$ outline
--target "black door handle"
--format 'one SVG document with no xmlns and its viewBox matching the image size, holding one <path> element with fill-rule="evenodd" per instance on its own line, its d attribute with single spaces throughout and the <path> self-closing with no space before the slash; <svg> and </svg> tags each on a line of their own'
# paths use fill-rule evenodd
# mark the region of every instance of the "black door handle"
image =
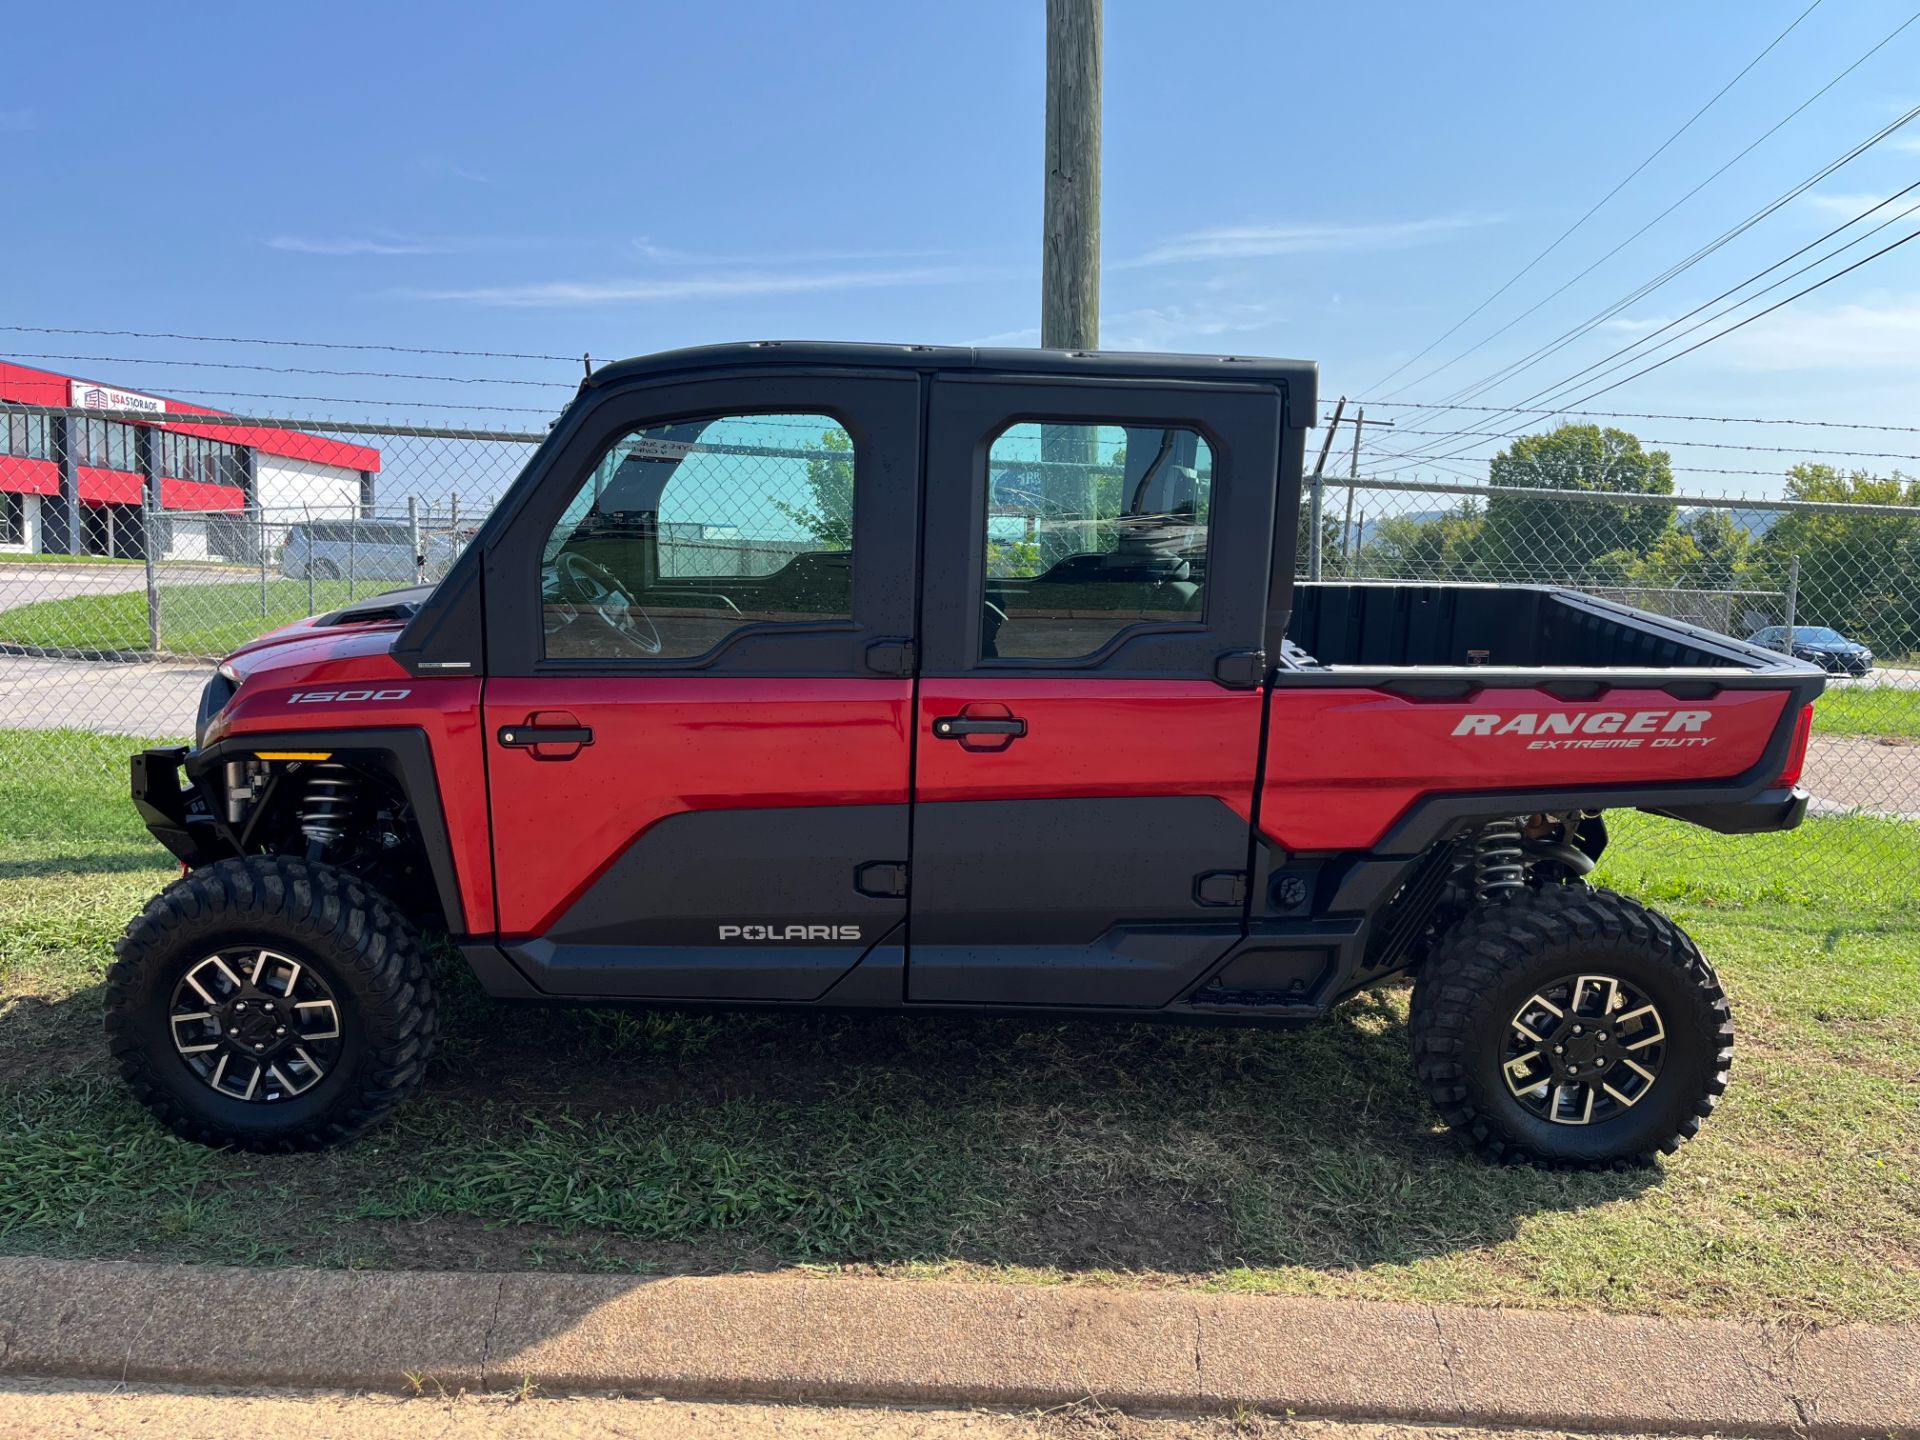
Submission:
<svg viewBox="0 0 1920 1440">
<path fill-rule="evenodd" d="M 1027 722 L 1020 717 L 981 718 L 965 716 L 937 717 L 932 728 L 936 737 L 946 739 L 959 739 L 969 736 L 998 736 L 1015 737 L 1027 735 Z"/>
<path fill-rule="evenodd" d="M 500 745 L 511 748 L 525 748 L 542 745 L 588 745 L 593 743 L 593 730 L 588 726 L 553 726 L 519 725 L 502 727 L 498 733 Z"/>
</svg>

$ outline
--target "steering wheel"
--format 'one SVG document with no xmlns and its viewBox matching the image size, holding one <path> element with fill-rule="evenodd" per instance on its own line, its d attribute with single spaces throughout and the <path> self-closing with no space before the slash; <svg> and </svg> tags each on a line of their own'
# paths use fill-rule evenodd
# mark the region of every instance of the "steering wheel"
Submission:
<svg viewBox="0 0 1920 1440">
<path fill-rule="evenodd" d="M 557 558 L 556 569 L 563 596 L 591 611 L 599 621 L 621 641 L 643 654 L 658 655 L 663 651 L 664 643 L 651 617 L 624 592 L 617 578 L 606 568 L 575 553 L 563 551 Z"/>
</svg>

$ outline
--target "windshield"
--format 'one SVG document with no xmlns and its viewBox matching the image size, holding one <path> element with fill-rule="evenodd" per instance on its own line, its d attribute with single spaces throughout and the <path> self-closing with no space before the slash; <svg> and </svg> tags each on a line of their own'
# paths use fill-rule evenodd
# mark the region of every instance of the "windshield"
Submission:
<svg viewBox="0 0 1920 1440">
<path fill-rule="evenodd" d="M 1796 627 L 1794 634 L 1797 641 L 1821 643 L 1845 643 L 1845 638 L 1833 629 L 1825 627 Z"/>
</svg>

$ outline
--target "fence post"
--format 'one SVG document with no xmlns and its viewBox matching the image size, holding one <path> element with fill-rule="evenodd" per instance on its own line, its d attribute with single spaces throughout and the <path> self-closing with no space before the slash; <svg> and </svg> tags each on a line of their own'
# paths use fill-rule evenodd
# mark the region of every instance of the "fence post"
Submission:
<svg viewBox="0 0 1920 1440">
<path fill-rule="evenodd" d="M 313 545 L 313 534 L 310 505 L 302 505 L 303 517 L 305 521 L 305 533 L 307 537 L 307 560 L 303 567 L 305 574 L 307 597 L 307 613 L 310 618 L 315 612 L 315 587 L 314 564 L 312 559 Z"/>
<path fill-rule="evenodd" d="M 150 476 L 143 490 L 143 520 L 144 540 L 143 547 L 148 621 L 149 650 L 157 655 L 160 648 L 162 630 L 161 617 L 161 597 L 158 589 L 155 552 L 159 541 L 160 508 L 157 502 L 157 476 Z"/>
<path fill-rule="evenodd" d="M 415 585 L 424 583 L 424 571 L 425 557 L 422 549 L 418 499 L 417 495 L 409 495 L 407 503 L 409 532 L 411 548 L 414 557 Z"/>
<path fill-rule="evenodd" d="M 1796 555 L 1790 558 L 1789 576 L 1785 604 L 1785 624 L 1781 648 L 1783 653 L 1792 655 L 1800 571 L 1800 558 Z"/>
<path fill-rule="evenodd" d="M 350 603 L 357 598 L 357 540 L 360 524 L 358 516 L 353 514 L 350 507 L 350 517 L 348 521 L 348 565 L 349 597 Z"/>
<path fill-rule="evenodd" d="M 1322 578 L 1323 548 L 1322 523 L 1324 499 L 1324 476 L 1317 471 L 1312 477 L 1310 498 L 1309 579 L 1316 582 Z"/>
<path fill-rule="evenodd" d="M 268 571 L 267 567 L 269 547 L 265 506 L 256 500 L 257 534 L 257 552 L 259 571 L 259 590 L 260 612 L 263 619 L 269 614 L 268 588 Z"/>
</svg>

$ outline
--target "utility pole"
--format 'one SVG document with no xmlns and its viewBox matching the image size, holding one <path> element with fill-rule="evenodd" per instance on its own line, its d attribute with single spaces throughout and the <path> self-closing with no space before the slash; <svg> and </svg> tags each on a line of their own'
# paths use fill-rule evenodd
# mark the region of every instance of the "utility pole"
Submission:
<svg viewBox="0 0 1920 1440">
<path fill-rule="evenodd" d="M 1095 351 L 1099 344 L 1099 266 L 1102 50 L 1102 0 L 1046 0 L 1046 70 L 1041 345 L 1048 348 Z M 1096 430 L 1092 425 L 1056 424 L 1041 427 L 1043 513 L 1040 538 L 1042 564 L 1094 547 L 1097 521 Z"/>
<path fill-rule="evenodd" d="M 1363 433 L 1368 423 L 1385 428 L 1392 428 L 1394 422 L 1376 420 L 1368 422 L 1363 407 L 1356 410 L 1354 442 L 1350 464 L 1350 481 L 1347 498 L 1346 521 L 1343 531 L 1343 568 L 1350 577 L 1353 571 L 1353 559 L 1358 547 L 1359 535 L 1352 530 L 1356 486 Z"/>
<path fill-rule="evenodd" d="M 1102 36 L 1102 0 L 1046 0 L 1045 175 L 1041 343 L 1045 348 L 1098 349 L 1099 329 Z"/>
<path fill-rule="evenodd" d="M 1344 413 L 1346 397 L 1342 396 L 1337 403 L 1334 415 L 1330 422 L 1311 478 L 1310 489 L 1308 555 L 1310 580 L 1317 581 L 1322 578 L 1323 548 L 1324 474 L 1332 443 Z"/>
</svg>

